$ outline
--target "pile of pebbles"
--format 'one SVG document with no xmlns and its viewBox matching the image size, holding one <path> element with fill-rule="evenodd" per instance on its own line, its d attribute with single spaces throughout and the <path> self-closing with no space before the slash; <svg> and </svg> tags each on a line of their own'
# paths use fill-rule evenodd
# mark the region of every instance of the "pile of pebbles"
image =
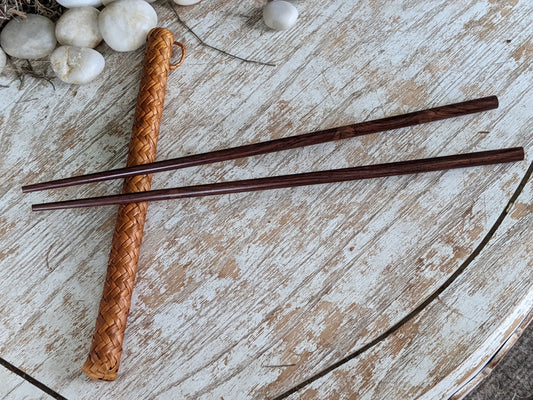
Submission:
<svg viewBox="0 0 533 400">
<path fill-rule="evenodd" d="M 118 52 L 127 52 L 136 50 L 144 45 L 148 31 L 157 26 L 158 18 L 154 9 L 149 3 L 155 0 L 57 0 L 59 4 L 67 9 L 55 24 L 47 17 L 36 14 L 27 14 L 26 18 L 14 18 L 6 24 L 0 34 L 0 71 L 4 68 L 6 61 L 6 53 L 11 57 L 29 60 L 34 60 L 49 57 L 52 69 L 59 79 L 70 84 L 83 84 L 94 80 L 105 68 L 105 59 L 95 48 L 102 40 L 112 49 Z M 275 0 L 267 3 L 263 11 L 263 18 L 266 25 L 275 30 L 287 30 L 294 25 L 298 16 L 296 8 L 289 2 L 282 0 Z M 172 0 L 179 5 L 191 5 L 197 3 L 201 0 Z"/>
</svg>

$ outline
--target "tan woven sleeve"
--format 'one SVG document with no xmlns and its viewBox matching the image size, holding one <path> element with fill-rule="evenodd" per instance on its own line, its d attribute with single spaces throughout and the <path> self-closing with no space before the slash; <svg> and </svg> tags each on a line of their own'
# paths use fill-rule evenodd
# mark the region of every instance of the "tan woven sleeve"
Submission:
<svg viewBox="0 0 533 400">
<path fill-rule="evenodd" d="M 114 233 L 106 278 L 89 355 L 82 368 L 91 379 L 115 380 L 118 372 L 126 323 L 131 303 L 131 298 L 134 284 L 148 202 L 120 205 Z M 174 36 L 168 29 L 156 28 L 148 33 L 141 82 L 137 100 L 127 166 L 149 163 L 155 161 L 157 144 L 167 81 L 169 71 L 178 65 L 170 65 Z M 123 193 L 151 190 L 152 175 L 142 175 L 125 179 Z M 184 47 L 177 43 L 182 49 L 182 60 L 184 55 Z"/>
</svg>

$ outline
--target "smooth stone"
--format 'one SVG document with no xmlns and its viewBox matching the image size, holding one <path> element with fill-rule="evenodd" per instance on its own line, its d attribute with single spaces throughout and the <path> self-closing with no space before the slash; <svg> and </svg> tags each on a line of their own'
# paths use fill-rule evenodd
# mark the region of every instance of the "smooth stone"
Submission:
<svg viewBox="0 0 533 400">
<path fill-rule="evenodd" d="M 263 19 L 266 25 L 272 29 L 277 30 L 286 30 L 295 25 L 298 17 L 298 12 L 295 6 L 289 2 L 282 0 L 276 0 L 268 3 L 263 10 Z"/>
<path fill-rule="evenodd" d="M 60 46 L 51 54 L 50 59 L 52 68 L 58 78 L 66 83 L 77 84 L 85 84 L 95 79 L 103 70 L 105 66 L 105 59 L 100 53 L 93 49 L 84 47 L 64 46 Z"/>
<path fill-rule="evenodd" d="M 5 66 L 7 61 L 7 57 L 5 52 L 0 48 L 0 71 L 1 73 Z"/>
<path fill-rule="evenodd" d="M 102 38 L 98 24 L 98 19 L 99 11 L 93 7 L 76 7 L 68 10 L 60 17 L 56 24 L 55 33 L 58 42 L 63 45 L 94 48 L 101 42 Z"/>
<path fill-rule="evenodd" d="M 55 27 L 54 23 L 49 19 L 43 16 L 35 14 L 27 14 L 26 19 L 13 19 L 7 23 L 0 34 L 0 44 L 4 51 L 9 55 L 16 58 L 29 59 L 38 59 L 50 55 L 56 46 Z"/>
<path fill-rule="evenodd" d="M 97 7 L 101 5 L 102 5 L 102 0 L 57 0 L 58 3 L 64 7 L 68 8 L 81 7 L 89 6 L 93 7 Z"/>
<path fill-rule="evenodd" d="M 132 51 L 142 47 L 146 40 L 147 35 L 149 31 L 157 26 L 157 15 L 152 6 L 143 0 L 119 0 L 109 4 L 100 12 L 99 19 L 99 25 L 100 31 L 104 40 L 113 50 L 121 52 Z"/>
<path fill-rule="evenodd" d="M 188 5 L 192 5 L 200 2 L 200 0 L 173 0 L 175 4 L 180 5 L 184 5 L 184 6 Z"/>
<path fill-rule="evenodd" d="M 116 0 L 102 0 L 102 4 L 105 5 L 107 5 L 115 1 L 118 1 Z M 151 3 L 157 0 L 143 0 L 149 3 Z"/>
</svg>

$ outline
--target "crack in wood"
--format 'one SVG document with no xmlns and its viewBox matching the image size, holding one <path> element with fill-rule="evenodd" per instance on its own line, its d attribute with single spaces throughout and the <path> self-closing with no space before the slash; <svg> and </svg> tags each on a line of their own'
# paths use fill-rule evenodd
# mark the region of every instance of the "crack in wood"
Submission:
<svg viewBox="0 0 533 400">
<path fill-rule="evenodd" d="M 14 373 L 29 383 L 41 390 L 55 399 L 60 400 L 68 400 L 63 396 L 55 391 L 36 379 L 26 373 L 6 360 L 0 357 L 0 365 L 4 367 L 10 371 Z"/>
<path fill-rule="evenodd" d="M 413 319 L 424 310 L 427 306 L 438 298 L 466 269 L 476 258 L 487 245 L 503 222 L 511 210 L 514 203 L 522 192 L 533 173 L 533 163 L 532 161 L 519 184 L 498 218 L 478 245 L 469 256 L 447 280 L 434 292 L 424 301 L 411 312 L 383 333 L 374 339 L 345 357 L 288 390 L 271 399 L 272 400 L 282 400 L 295 393 L 312 383 L 334 371 L 338 368 L 379 344 L 385 340 Z"/>
<path fill-rule="evenodd" d="M 265 62 L 241 57 L 232 53 L 230 53 L 215 46 L 211 45 L 207 43 L 186 24 L 181 18 L 177 11 L 176 7 L 173 3 L 169 3 L 171 8 L 174 12 L 176 18 L 179 23 L 189 32 L 204 46 L 208 48 L 219 52 L 229 57 L 237 59 L 244 62 L 257 64 L 262 65 L 275 67 L 277 65 L 272 62 Z"/>
<path fill-rule="evenodd" d="M 389 337 L 415 317 L 431 303 L 436 300 L 438 301 L 440 296 L 465 270 L 475 259 L 481 252 L 492 238 L 507 216 L 511 211 L 514 204 L 526 185 L 533 173 L 533 161 L 519 184 L 498 218 L 483 239 L 470 255 L 452 275 L 438 289 L 416 308 L 386 331 L 367 344 L 361 347 L 354 352 L 297 385 L 274 398 L 271 400 L 280 400 L 286 398 L 326 375 L 375 346 Z M 59 400 L 69 400 L 33 377 L 2 358 L 0 358 L 0 364 L 7 369 L 52 397 Z M 285 365 L 266 365 L 263 367 L 291 367 L 295 364 L 287 364 Z"/>
</svg>

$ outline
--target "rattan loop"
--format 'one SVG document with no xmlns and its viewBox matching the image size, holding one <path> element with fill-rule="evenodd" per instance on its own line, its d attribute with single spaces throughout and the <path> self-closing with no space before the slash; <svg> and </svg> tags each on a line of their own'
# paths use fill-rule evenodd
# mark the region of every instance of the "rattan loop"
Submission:
<svg viewBox="0 0 533 400">
<path fill-rule="evenodd" d="M 181 57 L 179 61 L 175 64 L 170 64 L 170 70 L 173 70 L 180 66 L 184 61 L 186 54 L 186 47 L 181 43 L 176 41 L 175 40 L 174 45 L 177 45 L 181 50 Z"/>
</svg>

